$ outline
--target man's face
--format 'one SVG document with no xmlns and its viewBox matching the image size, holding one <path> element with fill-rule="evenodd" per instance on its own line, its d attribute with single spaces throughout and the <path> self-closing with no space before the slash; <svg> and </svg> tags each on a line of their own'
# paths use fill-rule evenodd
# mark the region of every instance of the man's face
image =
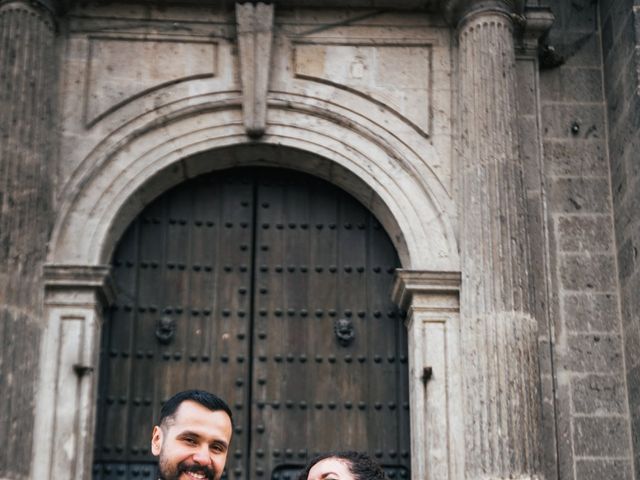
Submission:
<svg viewBox="0 0 640 480">
<path fill-rule="evenodd" d="M 225 464 L 232 432 L 232 425 L 229 416 L 223 411 L 212 411 L 196 402 L 187 400 L 181 403 L 173 417 L 165 419 L 165 425 L 154 427 L 152 438 L 152 454 L 159 457 L 160 480 L 220 480 Z"/>
</svg>

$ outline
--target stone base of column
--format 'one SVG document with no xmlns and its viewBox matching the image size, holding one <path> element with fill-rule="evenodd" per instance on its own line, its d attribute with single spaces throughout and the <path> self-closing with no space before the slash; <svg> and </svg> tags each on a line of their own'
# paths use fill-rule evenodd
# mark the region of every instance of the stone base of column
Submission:
<svg viewBox="0 0 640 480">
<path fill-rule="evenodd" d="M 539 430 L 537 321 L 529 315 L 522 312 L 498 312 L 476 315 L 462 316 L 462 348 L 466 366 L 463 370 L 464 380 L 465 413 L 467 457 L 466 467 L 469 479 L 538 479 L 539 457 Z"/>
</svg>

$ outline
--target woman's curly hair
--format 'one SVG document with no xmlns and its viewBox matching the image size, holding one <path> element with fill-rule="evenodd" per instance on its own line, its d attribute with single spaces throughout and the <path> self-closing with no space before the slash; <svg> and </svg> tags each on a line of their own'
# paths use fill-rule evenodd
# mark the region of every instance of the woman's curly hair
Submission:
<svg viewBox="0 0 640 480">
<path fill-rule="evenodd" d="M 340 451 L 327 453 L 313 458 L 300 474 L 297 480 L 307 480 L 310 470 L 319 462 L 325 459 L 331 458 L 335 458 L 345 463 L 356 480 L 388 480 L 381 466 L 365 453 L 354 451 Z"/>
</svg>

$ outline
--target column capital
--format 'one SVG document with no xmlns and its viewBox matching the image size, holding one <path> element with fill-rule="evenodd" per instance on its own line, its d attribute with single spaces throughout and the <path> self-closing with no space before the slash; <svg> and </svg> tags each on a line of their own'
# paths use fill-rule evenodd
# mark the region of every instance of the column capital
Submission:
<svg viewBox="0 0 640 480">
<path fill-rule="evenodd" d="M 450 24 L 456 27 L 460 27 L 469 19 L 479 15 L 493 13 L 501 13 L 507 16 L 516 18 L 520 18 L 524 11 L 525 0 L 443 0 L 443 11 L 446 18 Z"/>
<path fill-rule="evenodd" d="M 11 4 L 22 4 L 29 7 L 34 8 L 38 8 L 46 10 L 52 14 L 57 15 L 60 11 L 62 6 L 61 1 L 57 0 L 0 0 L 0 8 L 6 5 Z"/>
<path fill-rule="evenodd" d="M 55 29 L 55 20 L 62 10 L 62 3 L 58 0 L 0 0 L 0 15 L 4 12 L 19 10 L 27 11 L 38 16 L 52 31 Z"/>
<path fill-rule="evenodd" d="M 48 264 L 44 266 L 43 279 L 44 279 L 45 291 L 49 297 L 56 293 L 85 291 L 95 293 L 98 299 L 103 306 L 109 306 L 115 300 L 115 291 L 110 271 L 110 266 L 106 265 L 70 265 Z M 73 299 L 80 300 L 76 295 L 72 295 Z"/>
<path fill-rule="evenodd" d="M 394 284 L 392 292 L 392 299 L 401 309 L 406 310 L 415 304 L 416 297 L 427 295 L 458 295 L 460 290 L 461 280 L 461 276 L 460 272 L 418 270 L 406 270 L 400 269 L 396 271 Z"/>
</svg>

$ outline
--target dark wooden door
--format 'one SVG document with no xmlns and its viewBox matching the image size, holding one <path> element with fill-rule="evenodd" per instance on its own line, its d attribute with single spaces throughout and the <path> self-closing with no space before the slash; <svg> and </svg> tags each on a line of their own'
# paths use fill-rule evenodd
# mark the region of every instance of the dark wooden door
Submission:
<svg viewBox="0 0 640 480">
<path fill-rule="evenodd" d="M 288 479 L 317 452 L 340 449 L 367 450 L 387 468 L 391 478 L 408 478 L 409 454 L 408 378 L 405 328 L 389 298 L 394 269 L 399 265 L 393 245 L 374 217 L 352 197 L 323 181 L 310 176 L 279 169 L 236 169 L 200 177 L 182 184 L 154 201 L 127 230 L 113 256 L 113 273 L 119 293 L 103 331 L 94 479 L 120 479 L 155 478 L 155 462 L 149 451 L 150 433 L 163 401 L 179 389 L 204 388 L 223 396 L 233 409 L 236 426 L 227 465 L 228 479 Z"/>
</svg>

